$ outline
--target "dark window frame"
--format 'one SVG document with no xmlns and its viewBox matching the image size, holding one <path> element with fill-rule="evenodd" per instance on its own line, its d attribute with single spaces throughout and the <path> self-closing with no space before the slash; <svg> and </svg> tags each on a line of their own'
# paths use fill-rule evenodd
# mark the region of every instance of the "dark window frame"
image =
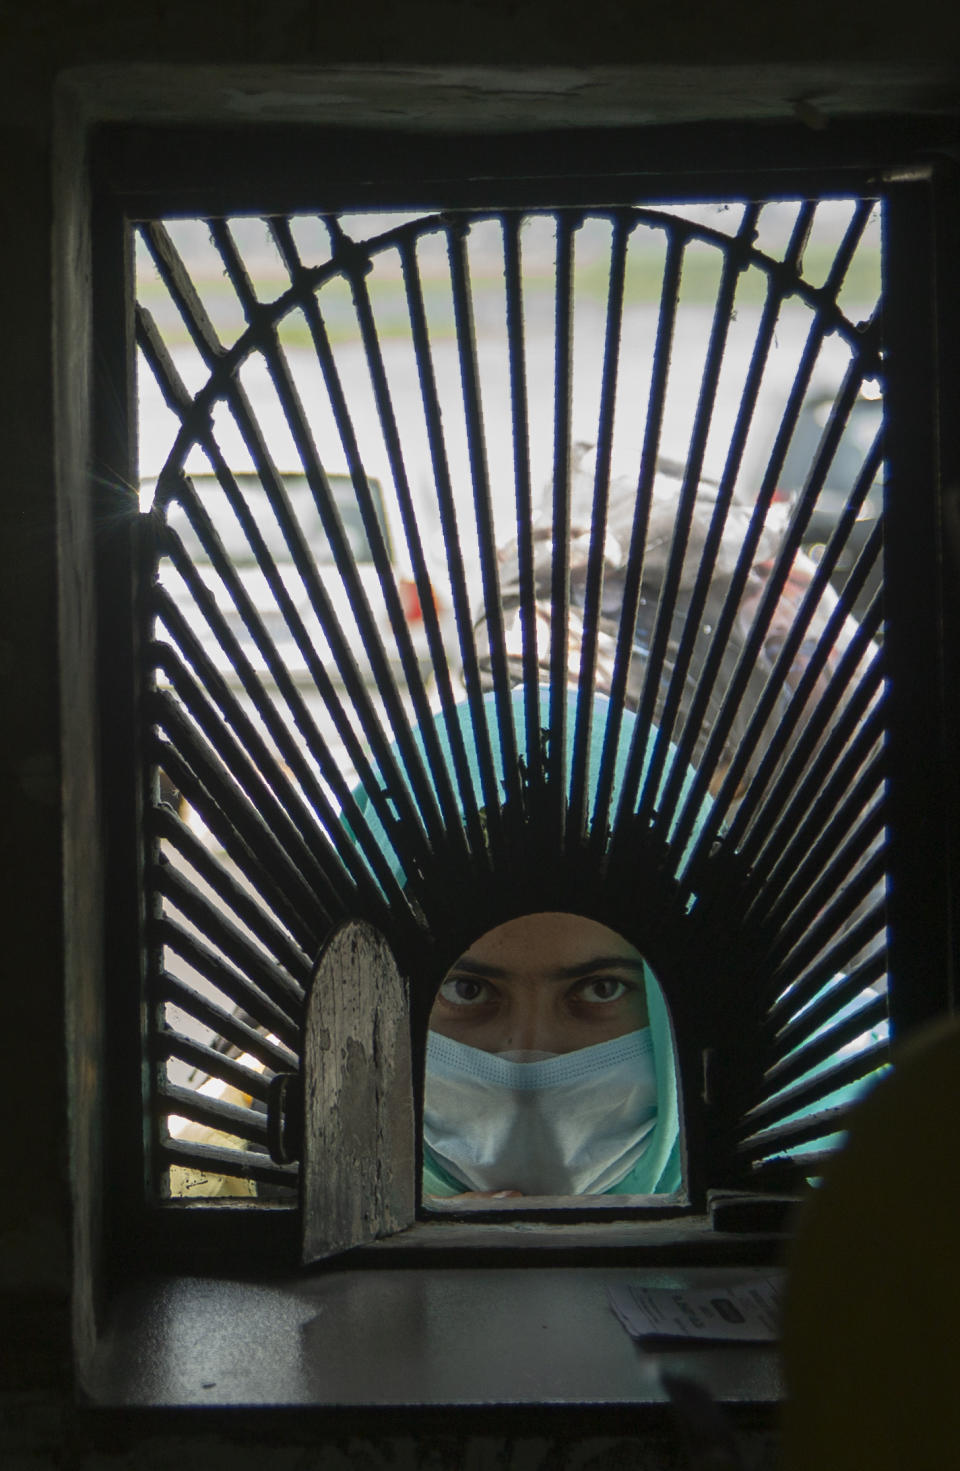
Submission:
<svg viewBox="0 0 960 1471">
<path fill-rule="evenodd" d="M 935 160 L 937 129 L 926 124 L 889 129 L 853 124 L 824 139 L 779 127 L 639 129 L 458 138 L 323 128 L 194 129 L 102 127 L 94 140 L 93 335 L 97 376 L 93 463 L 100 663 L 101 773 L 105 844 L 104 915 L 107 1119 L 103 1164 L 111 1254 L 167 1261 L 233 1252 L 246 1264 L 295 1257 L 298 1227 L 288 1208 L 196 1206 L 187 1211 L 143 1207 L 141 1067 L 128 1042 L 142 1027 L 142 999 L 130 979 L 143 968 L 145 900 L 138 881 L 144 791 L 137 731 L 138 587 L 143 571 L 115 510 L 134 481 L 131 453 L 134 405 L 124 369 L 133 344 L 132 271 L 124 222 L 140 216 L 318 208 L 316 183 L 303 184 L 314 159 L 324 160 L 324 205 L 438 203 L 586 203 L 604 189 L 613 201 L 782 193 L 854 193 L 887 188 L 899 201 L 888 217 L 885 259 L 888 281 L 908 280 L 910 263 L 929 262 L 929 290 L 894 292 L 888 303 L 885 335 L 894 352 L 888 386 L 888 542 L 890 705 L 890 1006 L 900 1033 L 954 1006 L 953 947 L 950 907 L 957 858 L 949 836 L 957 790 L 938 790 L 957 725 L 956 697 L 950 689 L 946 651 L 957 624 L 941 573 L 943 487 L 957 479 L 956 429 L 949 407 L 959 365 L 955 341 L 956 291 L 945 268 L 955 201 L 952 165 Z M 569 1227 L 553 1239 L 567 1252 L 589 1244 L 610 1227 Z M 931 730 L 938 759 L 917 762 L 914 730 Z M 919 478 L 934 490 L 918 507 L 900 487 Z M 617 1229 L 622 1242 L 638 1240 L 643 1226 Z"/>
</svg>

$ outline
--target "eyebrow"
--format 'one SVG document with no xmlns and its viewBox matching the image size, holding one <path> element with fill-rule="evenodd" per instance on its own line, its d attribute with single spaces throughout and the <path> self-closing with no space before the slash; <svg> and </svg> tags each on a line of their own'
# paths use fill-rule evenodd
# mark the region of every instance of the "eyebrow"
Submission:
<svg viewBox="0 0 960 1471">
<path fill-rule="evenodd" d="M 617 955 L 597 955 L 577 964 L 558 968 L 550 973 L 547 980 L 561 982 L 579 979 L 594 974 L 600 970 L 624 969 L 644 975 L 646 963 L 640 958 L 635 959 Z M 480 978 L 502 979 L 514 974 L 513 968 L 481 963 L 464 956 L 453 965 L 447 975 L 446 979 L 459 975 L 467 975 Z"/>
</svg>

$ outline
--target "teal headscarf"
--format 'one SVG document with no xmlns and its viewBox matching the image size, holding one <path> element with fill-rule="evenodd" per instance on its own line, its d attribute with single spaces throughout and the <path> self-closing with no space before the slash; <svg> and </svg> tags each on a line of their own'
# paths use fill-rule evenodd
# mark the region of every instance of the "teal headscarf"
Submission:
<svg viewBox="0 0 960 1471">
<path fill-rule="evenodd" d="M 669 1194 L 682 1188 L 682 1172 L 677 1075 L 671 1026 L 666 999 L 652 971 L 644 967 L 657 1088 L 657 1118 L 647 1149 L 625 1178 L 608 1193 L 640 1195 Z M 636 718 L 629 712 L 622 712 L 613 762 L 613 776 L 606 813 L 593 812 L 600 781 L 604 739 L 612 706 L 602 694 L 592 696 L 589 752 L 586 784 L 588 817 L 612 825 L 618 809 L 636 733 Z M 454 707 L 461 741 L 466 755 L 473 798 L 479 809 L 485 805 L 476 734 L 470 707 L 465 702 Z M 357 792 L 357 800 L 372 836 L 401 884 L 407 882 L 402 856 L 369 802 L 369 794 Z M 495 700 L 491 693 L 483 699 L 483 712 L 497 776 L 505 792 L 509 786 Z M 424 1145 L 423 1193 L 437 1197 L 459 1194 L 464 1187 L 446 1173 Z M 515 688 L 510 696 L 513 730 L 519 762 L 528 765 L 524 691 Z M 451 735 L 444 715 L 436 715 L 433 732 L 453 784 L 455 767 Z M 644 747 L 637 801 L 642 793 L 659 736 L 654 729 Z M 657 796 L 663 792 L 676 762 L 676 749 L 671 745 L 663 762 Z M 572 731 L 577 702 L 576 690 L 567 692 L 567 728 Z M 542 729 L 547 727 L 549 691 L 541 688 L 538 693 Z M 681 809 L 693 780 L 693 769 L 687 768 L 675 810 Z M 413 736 L 425 769 L 429 770 L 426 745 L 420 729 Z M 572 740 L 566 742 L 565 767 L 568 792 L 572 775 Z M 703 804 L 686 852 L 696 839 L 710 803 Z"/>
</svg>

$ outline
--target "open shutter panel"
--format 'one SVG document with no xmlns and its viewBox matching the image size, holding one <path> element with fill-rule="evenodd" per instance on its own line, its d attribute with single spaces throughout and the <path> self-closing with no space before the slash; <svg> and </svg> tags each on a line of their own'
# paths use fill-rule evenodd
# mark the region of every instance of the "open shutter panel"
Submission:
<svg viewBox="0 0 960 1471">
<path fill-rule="evenodd" d="M 307 1000 L 303 1063 L 304 1106 L 302 1176 L 302 1222 L 303 1262 L 308 1263 L 402 1230 L 413 1221 L 416 1207 L 414 1124 L 408 1005 L 405 985 L 386 940 L 369 924 L 348 920 L 334 931 L 320 955 Z"/>
</svg>

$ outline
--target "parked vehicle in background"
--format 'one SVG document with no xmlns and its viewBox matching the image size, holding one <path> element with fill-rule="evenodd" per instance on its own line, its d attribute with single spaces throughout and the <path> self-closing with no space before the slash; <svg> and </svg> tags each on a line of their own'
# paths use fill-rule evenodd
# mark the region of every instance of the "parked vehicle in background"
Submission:
<svg viewBox="0 0 960 1471">
<path fill-rule="evenodd" d="M 223 487 L 213 474 L 194 474 L 191 481 L 242 587 L 297 687 L 312 686 L 307 657 L 290 629 L 268 576 L 259 563 Z M 301 472 L 282 475 L 288 503 L 319 572 L 323 592 L 332 607 L 333 624 L 350 651 L 365 683 L 375 684 L 368 646 L 347 586 L 337 568 L 334 555 L 306 476 Z M 311 647 L 336 684 L 344 682 L 327 637 L 267 495 L 256 473 L 237 473 L 234 479 L 265 543 L 274 567 L 304 626 Z M 386 600 L 351 478 L 345 474 L 330 474 L 328 481 L 359 580 L 394 676 L 402 681 L 400 654 L 389 621 Z M 166 522 L 176 532 L 218 604 L 227 626 L 267 686 L 271 683 L 267 666 L 238 608 L 229 597 L 207 551 L 182 506 L 171 503 Z M 425 675 L 430 664 L 422 609 L 414 581 L 398 563 L 381 482 L 371 477 L 367 482 L 380 530 L 388 553 L 401 606 L 421 672 Z M 169 563 L 163 560 L 160 569 L 160 580 L 167 586 L 208 657 L 233 686 L 237 684 L 236 670 L 211 626 Z M 142 499 L 149 503 L 153 487 L 147 482 Z"/>
<path fill-rule="evenodd" d="M 639 593 L 622 692 L 627 709 L 642 709 L 652 666 L 655 685 L 651 715 L 657 725 L 674 698 L 676 728 L 681 730 L 691 712 L 703 701 L 691 755 L 695 767 L 704 758 L 757 617 L 783 544 L 787 522 L 785 506 L 775 505 L 762 530 L 708 689 L 701 687 L 701 677 L 718 651 L 715 642 L 740 558 L 753 507 L 736 501 L 728 509 L 723 533 L 713 549 L 713 572 L 698 612 L 696 628 L 676 689 L 676 670 L 687 634 L 704 551 L 713 532 L 718 486 L 702 479 L 690 507 L 683 561 L 671 597 L 668 628 L 661 628 L 662 603 L 672 561 L 676 508 L 685 466 L 662 458 L 652 485 Z M 605 695 L 613 690 L 621 654 L 623 601 L 631 570 L 630 551 L 636 504 L 636 485 L 631 478 L 619 477 L 610 484 L 592 673 L 594 688 Z M 731 764 L 737 759 L 816 572 L 814 560 L 803 550 L 796 552 L 731 715 L 721 757 L 715 760 L 711 791 L 718 792 Z M 584 613 L 592 530 L 589 518 L 593 480 L 589 469 L 591 445 L 575 445 L 568 541 L 570 592 L 567 619 L 568 678 L 573 687 L 579 679 L 586 627 Z M 545 681 L 551 676 L 554 538 L 549 485 L 531 543 L 537 659 Z M 514 539 L 498 550 L 508 676 L 516 686 L 522 683 L 521 571 L 518 543 Z M 805 637 L 782 678 L 768 721 L 772 726 L 789 716 L 791 701 L 838 604 L 835 589 L 825 586 L 807 624 Z M 802 731 L 858 628 L 849 616 L 837 632 L 796 727 Z M 482 680 L 493 687 L 487 609 L 480 607 L 475 625 Z M 763 743 L 754 742 L 733 801 L 743 797 L 766 752 Z M 665 635 L 654 664 L 650 656 Z"/>
</svg>

